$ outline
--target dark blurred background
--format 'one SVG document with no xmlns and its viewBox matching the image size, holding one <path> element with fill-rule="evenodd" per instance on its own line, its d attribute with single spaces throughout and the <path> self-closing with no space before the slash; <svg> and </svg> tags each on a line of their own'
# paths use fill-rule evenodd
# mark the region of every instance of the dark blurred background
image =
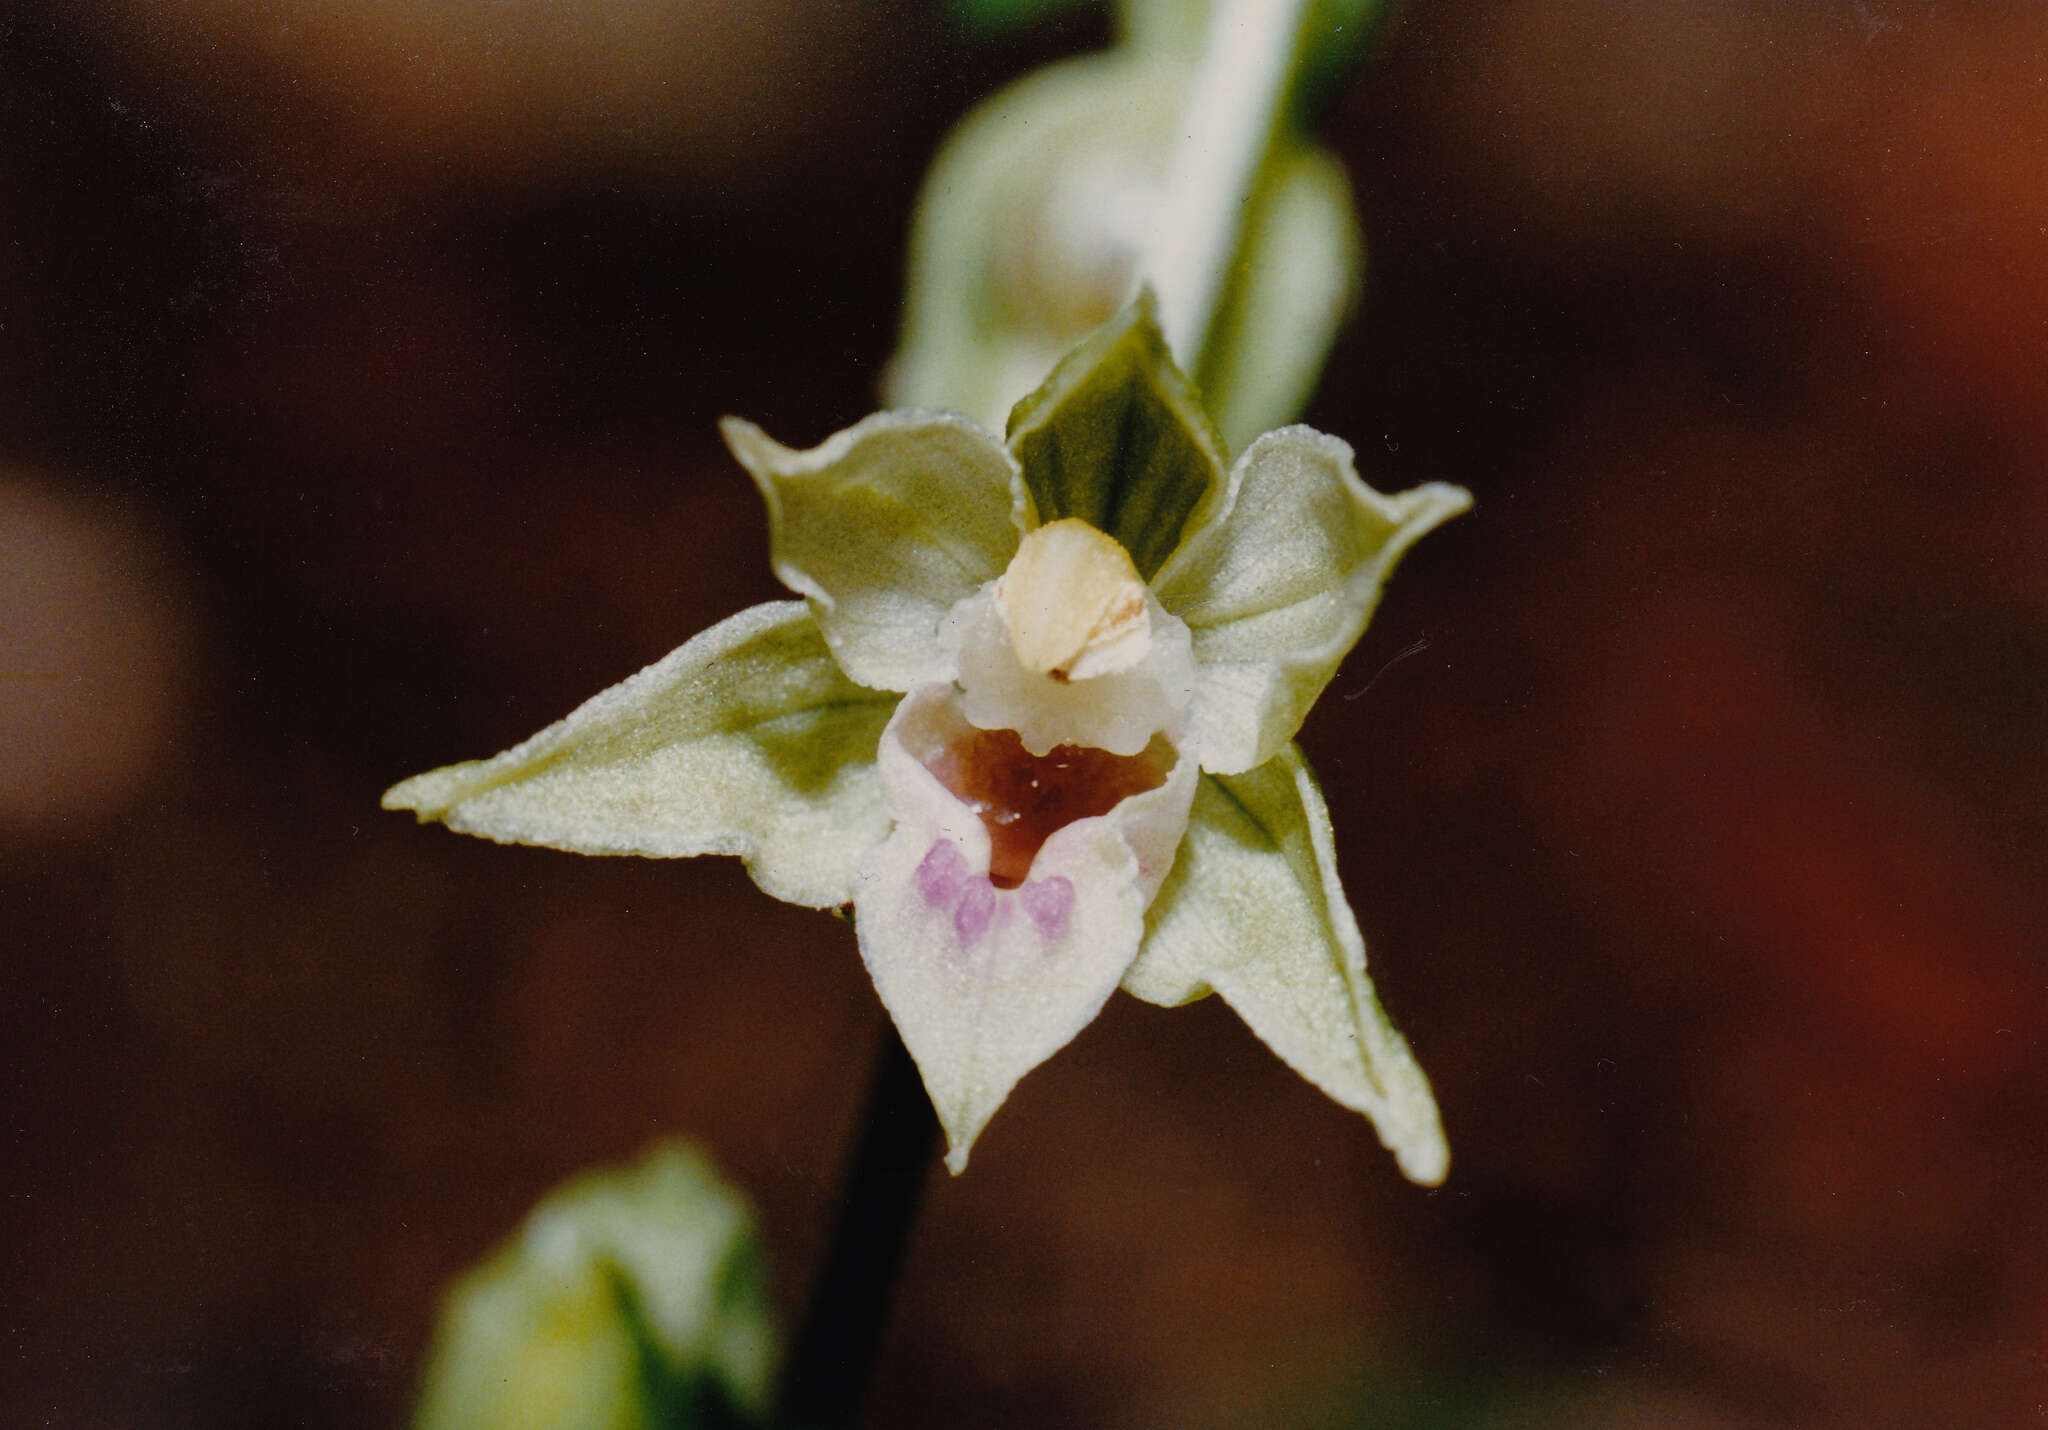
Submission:
<svg viewBox="0 0 2048 1430">
<path fill-rule="evenodd" d="M 1405 1185 L 1365 1125 L 1295 1078 L 1218 1005 L 1166 1012 L 1119 997 L 1074 1046 L 1023 1083 L 959 1180 L 935 1183 L 888 1340 L 873 1424 L 910 1427 L 1998 1426 L 2048 1415 L 2048 886 L 2048 17 L 2035 5 L 1414 0 L 1325 128 L 1353 172 L 1372 250 L 1368 295 L 1309 417 L 1353 442 L 1376 485 L 1462 481 L 1478 509 L 1420 546 L 1303 738 L 1325 779 L 1380 988 L 1437 1082 L 1455 1161 L 1440 1191 Z M 728 411 L 806 445 L 864 414 L 893 341 L 909 204 L 935 144 L 970 103 L 1008 77 L 1108 36 L 1085 10 L 989 43 L 912 0 L 581 0 L 553 5 L 12 0 L 0 18 L 0 871 L 6 1148 L 0 1419 L 15 1425 L 356 1426 L 404 1415 L 440 1288 L 564 1176 L 678 1130 L 699 1137 L 762 1208 L 783 1307 L 796 1308 L 819 1250 L 880 1014 L 843 924 L 760 897 L 734 862 L 595 861 L 466 841 L 376 808 L 394 778 L 509 744 L 773 586 L 758 502 L 712 427 Z"/>
</svg>

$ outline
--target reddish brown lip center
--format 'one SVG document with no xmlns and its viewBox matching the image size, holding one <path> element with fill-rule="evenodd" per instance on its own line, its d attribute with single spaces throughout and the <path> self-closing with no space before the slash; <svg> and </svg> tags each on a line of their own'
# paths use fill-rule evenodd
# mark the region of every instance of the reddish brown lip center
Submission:
<svg viewBox="0 0 2048 1430">
<path fill-rule="evenodd" d="M 1016 731 L 974 731 L 946 744 L 926 763 L 934 777 L 978 814 L 991 837 L 991 881 L 999 887 L 1013 888 L 1023 883 L 1040 848 L 1052 834 L 1076 820 L 1105 814 L 1123 799 L 1163 785 L 1167 769 L 1153 751 L 1125 757 L 1087 746 L 1056 746 L 1044 756 L 1033 756 L 1023 745 Z"/>
</svg>

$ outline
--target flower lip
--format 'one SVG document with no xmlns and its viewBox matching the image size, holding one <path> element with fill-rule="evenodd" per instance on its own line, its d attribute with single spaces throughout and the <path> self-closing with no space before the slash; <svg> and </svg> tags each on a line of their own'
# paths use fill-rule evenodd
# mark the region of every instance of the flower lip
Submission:
<svg viewBox="0 0 2048 1430">
<path fill-rule="evenodd" d="M 1063 1046 L 1093 1019 L 1127 972 L 1144 939 L 1145 911 L 1167 876 L 1186 830 L 1198 778 L 1194 757 L 1163 740 L 1163 779 L 1096 814 L 1072 818 L 1053 829 L 1026 864 L 1005 857 L 1008 874 L 1027 876 L 1010 889 L 995 883 L 999 833 L 1028 821 L 990 826 L 980 811 L 946 785 L 933 765 L 950 749 L 973 755 L 976 729 L 965 716 L 959 690 L 935 681 L 909 693 L 881 737 L 877 769 L 896 827 L 862 864 L 854 917 L 862 957 L 926 1082 L 949 1141 L 948 1166 L 960 1171 L 976 1136 L 1019 1078 Z M 1010 779 L 1030 766 L 1004 758 L 972 769 Z M 1100 799 L 1101 781 L 1082 784 Z"/>
<path fill-rule="evenodd" d="M 946 789 L 975 812 L 990 838 L 990 881 L 998 888 L 1017 888 L 1025 882 L 1038 851 L 1054 833 L 1079 819 L 1107 814 L 1126 798 L 1162 786 L 1178 755 L 1167 741 L 1158 737 L 1140 754 L 1123 757 L 1095 747 L 1061 745 L 1040 756 L 1030 753 L 1014 730 L 982 730 L 963 723 L 943 733 L 935 731 L 912 754 Z"/>
</svg>

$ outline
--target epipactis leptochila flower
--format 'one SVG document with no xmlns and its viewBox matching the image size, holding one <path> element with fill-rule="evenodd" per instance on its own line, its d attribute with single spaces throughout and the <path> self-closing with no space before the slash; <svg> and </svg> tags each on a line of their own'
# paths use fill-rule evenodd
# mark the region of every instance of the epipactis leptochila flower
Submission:
<svg viewBox="0 0 2048 1430">
<path fill-rule="evenodd" d="M 920 1071 L 949 1138 L 953 1171 L 1018 1079 L 1085 1028 L 1117 986 L 1169 1006 L 1218 992 L 1286 1062 L 1344 1105 L 1369 1115 L 1411 1179 L 1439 1182 L 1448 1156 L 1428 1082 L 1382 1011 L 1365 972 L 1364 945 L 1337 878 L 1328 811 L 1292 736 L 1362 631 L 1393 565 L 1417 538 L 1470 503 L 1465 491 L 1437 483 L 1385 497 L 1359 480 L 1348 445 L 1302 426 L 1265 433 L 1229 466 L 1142 297 L 1076 349 L 1011 416 L 1007 444 L 957 414 L 880 412 L 802 453 L 730 418 L 723 432 L 768 501 L 775 572 L 805 599 L 743 610 L 510 751 L 405 780 L 384 801 L 471 834 L 590 853 L 737 854 L 770 895 L 815 907 L 852 904 L 861 956 Z"/>
</svg>

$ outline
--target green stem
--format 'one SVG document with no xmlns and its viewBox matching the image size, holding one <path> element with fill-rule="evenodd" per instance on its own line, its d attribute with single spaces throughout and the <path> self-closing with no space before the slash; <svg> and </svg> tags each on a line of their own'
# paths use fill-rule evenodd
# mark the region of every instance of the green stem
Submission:
<svg viewBox="0 0 2048 1430">
<path fill-rule="evenodd" d="M 938 1142 L 938 1125 L 916 1067 L 890 1022 L 884 1022 L 858 1141 L 843 1181 L 836 1225 L 802 1328 L 782 1371 L 773 1423 L 781 1430 L 842 1430 L 855 1424 L 870 1381 L 890 1300 Z"/>
<path fill-rule="evenodd" d="M 1185 372 L 1198 373 L 1240 242 L 1246 211 L 1287 108 L 1287 100 L 1299 70 L 1308 0 L 1216 0 L 1165 181 L 1153 233 L 1139 259 L 1138 276 L 1155 289 L 1169 346 Z"/>
</svg>

